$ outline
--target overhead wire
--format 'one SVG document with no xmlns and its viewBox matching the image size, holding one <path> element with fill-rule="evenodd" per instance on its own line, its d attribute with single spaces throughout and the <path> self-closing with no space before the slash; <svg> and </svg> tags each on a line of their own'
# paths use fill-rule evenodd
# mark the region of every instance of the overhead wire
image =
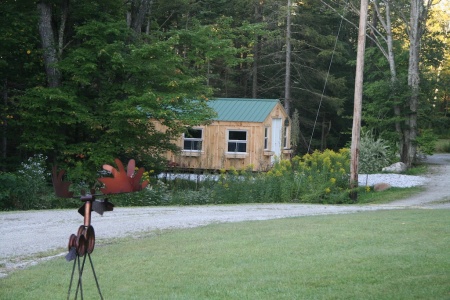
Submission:
<svg viewBox="0 0 450 300">
<path fill-rule="evenodd" d="M 338 31 L 336 37 L 332 54 L 328 68 L 327 73 L 324 84 L 321 96 L 314 123 L 313 128 L 308 146 L 307 153 L 309 153 L 311 148 L 311 145 L 316 126 L 323 100 L 325 91 L 327 85 L 328 79 L 333 61 L 337 45 L 338 40 L 342 26 L 347 9 L 348 5 L 348 0 L 347 0 L 345 5 L 344 8 L 343 15 L 342 13 Z"/>
</svg>

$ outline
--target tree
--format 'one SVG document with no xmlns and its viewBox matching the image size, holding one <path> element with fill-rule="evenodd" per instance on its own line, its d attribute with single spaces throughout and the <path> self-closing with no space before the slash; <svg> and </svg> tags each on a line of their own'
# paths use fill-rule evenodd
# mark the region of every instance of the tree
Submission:
<svg viewBox="0 0 450 300">
<path fill-rule="evenodd" d="M 295 13 L 292 17 L 293 24 L 292 41 L 292 106 L 300 112 L 301 131 L 306 138 L 307 144 L 302 143 L 301 151 L 305 152 L 319 149 L 323 146 L 334 148 L 342 147 L 345 140 L 342 135 L 347 135 L 351 126 L 351 119 L 342 117 L 352 113 L 354 73 L 354 67 L 350 62 L 356 58 L 356 48 L 355 39 L 357 35 L 353 27 L 343 25 L 340 15 L 329 11 L 326 6 L 317 1 L 304 1 L 297 8 Z M 341 13 L 345 13 L 346 7 L 337 8 Z"/>
<path fill-rule="evenodd" d="M 154 40 L 150 43 L 127 43 L 133 34 L 127 28 L 125 22 L 106 22 L 90 21 L 78 27 L 72 43 L 77 46 L 67 50 L 65 58 L 61 60 L 59 67 L 65 79 L 59 88 L 36 88 L 29 90 L 22 99 L 24 138 L 27 142 L 21 146 L 33 151 L 50 153 L 53 158 L 73 164 L 80 159 L 92 168 L 111 161 L 117 156 L 124 158 L 134 157 L 147 164 L 155 165 L 160 153 L 168 149 L 176 150 L 170 142 L 184 131 L 184 126 L 198 125 L 213 116 L 204 103 L 211 92 L 202 84 L 203 78 L 192 77 L 182 65 L 182 59 L 173 52 L 177 44 L 176 38 L 163 41 Z M 157 132 L 149 119 L 161 120 L 169 129 L 164 133 Z"/>
<path fill-rule="evenodd" d="M 422 24 L 426 24 L 428 13 L 433 0 L 411 0 L 411 7 L 408 30 L 407 30 L 409 38 L 409 57 L 408 80 L 408 85 L 410 88 L 411 94 L 409 104 L 409 118 L 406 118 L 403 145 L 401 148 L 401 160 L 409 167 L 415 162 L 417 151 L 417 144 L 418 124 L 417 117 L 420 94 L 420 69 L 419 71 L 420 59 L 421 41 L 425 28 Z"/>
<path fill-rule="evenodd" d="M 428 17 L 428 12 L 432 4 L 432 0 L 411 0 L 408 6 L 402 1 L 395 2 L 387 0 L 381 1 L 374 1 L 373 4 L 379 22 L 375 22 L 372 24 L 381 24 L 381 29 L 376 27 L 372 27 L 373 41 L 378 47 L 386 58 L 389 64 L 390 76 L 390 84 L 388 97 L 393 100 L 391 105 L 395 115 L 395 128 L 397 132 L 399 140 L 399 150 L 401 159 L 409 168 L 414 162 L 417 155 L 418 116 L 420 92 L 420 71 L 421 43 L 425 30 L 424 25 Z M 403 23 L 396 22 L 397 28 L 402 28 L 405 30 L 408 42 L 403 39 L 403 46 L 407 44 L 409 49 L 408 58 L 407 83 L 409 96 L 402 97 L 401 83 L 398 78 L 396 61 L 395 56 L 395 48 L 393 34 L 392 5 L 396 14 L 397 21 L 403 21 Z M 402 48 L 398 48 L 397 54 L 401 53 Z"/>
<path fill-rule="evenodd" d="M 16 1 L 2 1 L 0 4 L 0 25 L 2 29 L 0 32 L 0 92 L 0 128 L 1 144 L 0 151 L 1 155 L 0 164 L 0 168 L 4 171 L 8 171 L 19 165 L 21 153 L 18 147 L 20 134 L 21 130 L 17 123 L 20 117 L 18 110 L 19 101 L 18 97 L 22 94 L 24 90 L 32 86 L 45 84 L 45 74 L 41 73 L 42 67 L 40 45 L 36 23 L 38 19 L 34 1 L 21 1 L 19 7 Z"/>
<path fill-rule="evenodd" d="M 3 82 L 8 85 L 25 79 L 20 78 L 32 64 L 24 60 L 25 68 L 19 69 L 20 65 L 12 61 L 18 57 L 12 46 L 17 45 L 24 56 L 35 57 L 37 62 L 42 54 L 44 64 L 37 64 L 32 73 L 37 77 L 39 68 L 46 71 L 39 81 L 29 81 L 14 98 L 15 104 L 10 106 L 12 93 L 4 89 L 3 100 L 11 107 L 3 111 L 10 115 L 11 108 L 15 108 L 14 132 L 20 132 L 16 147 L 25 154 L 42 153 L 53 161 L 70 168 L 83 161 L 83 168 L 93 173 L 104 163 L 111 163 L 115 157 L 125 159 L 133 157 L 151 168 L 161 167 L 160 153 L 168 149 L 176 150 L 173 142 L 187 127 L 207 122 L 214 115 L 205 103 L 212 93 L 211 88 L 205 85 L 205 76 L 199 76 L 185 65 L 183 57 L 178 51 L 180 39 L 178 35 L 136 35 L 136 31 L 128 29 L 123 17 L 126 7 L 114 1 L 83 1 L 54 3 L 49 1 L 30 2 L 25 11 L 35 18 L 21 18 L 30 20 L 30 24 L 21 21 L 19 27 L 40 28 L 29 35 L 36 40 L 33 48 L 20 40 L 0 47 L 1 55 L 0 64 L 8 66 L 8 72 L 0 73 Z M 6 22 L 17 19 L 18 3 L 12 2 L 5 6 Z M 14 30 L 5 23 L 0 39 L 6 41 L 15 35 Z M 169 129 L 164 133 L 156 131 L 150 119 L 160 120 Z"/>
<path fill-rule="evenodd" d="M 53 30 L 53 11 L 52 4 L 48 1 L 45 0 L 37 2 L 37 7 L 39 15 L 39 32 L 41 39 L 45 68 L 49 87 L 57 87 L 60 85 L 61 77 L 60 71 L 58 70 L 57 66 L 62 50 L 64 35 L 64 29 L 68 11 L 68 0 L 62 1 L 61 8 L 61 21 L 58 30 L 59 34 L 56 36 Z"/>
</svg>

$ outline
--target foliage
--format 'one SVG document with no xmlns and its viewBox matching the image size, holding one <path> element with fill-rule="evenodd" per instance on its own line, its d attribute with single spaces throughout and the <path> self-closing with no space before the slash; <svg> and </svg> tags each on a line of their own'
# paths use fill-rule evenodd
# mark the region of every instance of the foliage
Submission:
<svg viewBox="0 0 450 300">
<path fill-rule="evenodd" d="M 161 182 L 157 182 L 155 186 L 151 186 L 147 187 L 141 191 L 132 193 L 127 193 L 114 195 L 110 195 L 108 198 L 114 205 L 119 206 L 127 207 L 128 206 L 151 206 L 166 205 L 170 204 L 170 193 L 168 193 L 167 187 Z"/>
<path fill-rule="evenodd" d="M 430 155 L 434 153 L 435 152 L 436 144 L 438 137 L 434 134 L 432 129 L 425 129 L 420 131 L 418 136 L 417 138 L 417 142 L 419 149 L 419 153 Z"/>
<path fill-rule="evenodd" d="M 352 103 L 353 77 L 354 68 L 348 63 L 356 56 L 349 38 L 353 32 L 349 26 L 339 33 L 342 11 L 339 8 L 339 13 L 330 13 L 320 2 L 308 0 L 300 2 L 292 8 L 293 12 L 291 16 L 292 28 L 291 43 L 292 47 L 291 60 L 291 76 L 292 86 L 291 90 L 292 110 L 297 109 L 300 113 L 299 117 L 300 130 L 304 136 L 310 138 L 307 143 L 299 143 L 298 148 L 299 153 L 305 153 L 309 150 L 330 148 L 336 150 L 345 145 L 344 139 L 349 139 L 345 132 L 351 124 L 350 119 L 342 117 L 353 113 Z M 285 50 L 287 1 L 276 1 L 277 5 L 263 4 L 263 17 L 278 34 L 262 38 L 258 64 L 258 95 L 269 98 L 284 98 L 286 55 Z M 325 131 L 320 130 L 322 124 L 331 124 L 328 137 Z M 356 16 L 346 15 L 347 19 L 351 20 Z"/>
<path fill-rule="evenodd" d="M 18 209 L 22 210 L 51 208 L 52 197 L 47 182 L 50 175 L 46 172 L 45 159 L 44 155 L 35 155 L 22 164 L 16 173 L 0 173 L 1 186 L 0 193 L 0 209 Z"/>
<path fill-rule="evenodd" d="M 314 153 L 295 157 L 291 161 L 287 160 L 276 161 L 272 169 L 266 173 L 253 173 L 248 170 L 239 170 L 232 169 L 227 172 L 221 171 L 216 182 L 209 180 L 196 185 L 195 192 L 186 193 L 186 189 L 179 189 L 176 182 L 168 182 L 169 188 L 172 193 L 172 204 L 210 204 L 265 203 L 301 202 L 316 203 L 344 203 L 349 201 L 348 192 L 349 153 L 346 148 L 338 152 L 327 150 L 323 152 L 315 151 Z"/>
<path fill-rule="evenodd" d="M 183 205 L 226 204 L 249 203 L 287 203 L 291 202 L 314 203 L 349 203 L 349 149 L 342 149 L 337 152 L 330 150 L 322 152 L 318 151 L 302 156 L 297 156 L 290 160 L 278 160 L 267 173 L 253 173 L 250 168 L 242 170 L 232 169 L 228 171 L 221 170 L 219 174 L 199 175 L 196 181 L 185 179 L 157 179 L 152 176 L 153 171 L 146 172 L 145 178 L 150 180 L 151 184 L 142 191 L 108 196 L 111 202 L 118 206 Z M 5 183 L 4 188 L 0 193 L 3 198 L 3 209 L 18 209 L 25 208 L 24 204 L 18 205 L 14 202 L 15 193 L 7 187 L 14 186 L 21 180 L 25 183 L 21 190 L 27 192 L 27 196 L 33 194 L 27 208 L 31 208 L 76 207 L 76 200 L 71 201 L 67 199 L 56 201 L 43 176 L 41 165 L 32 163 L 36 170 L 33 174 L 41 174 L 34 176 L 26 175 L 28 179 L 24 179 L 22 173 L 14 174 L 2 174 L 1 178 Z M 71 171 L 68 180 L 73 182 L 72 189 L 77 192 L 82 188 L 86 189 L 93 186 L 86 181 L 86 176 L 79 165 Z M 387 157 L 382 151 L 375 154 L 379 156 L 371 165 L 375 165 Z M 372 154 L 376 151 L 385 149 L 380 141 L 375 142 L 376 147 L 371 148 Z M 40 190 L 34 191 L 30 188 L 24 186 L 29 183 Z M 46 197 L 53 199 L 47 202 Z"/>
<path fill-rule="evenodd" d="M 18 97 L 22 94 L 25 89 L 40 85 L 45 83 L 45 75 L 43 71 L 42 54 L 38 32 L 36 6 L 35 1 L 27 0 L 20 1 L 20 8 L 17 7 L 17 1 L 6 0 L 0 2 L 0 43 L 0 126 L 2 139 L 0 143 L 0 157 L 0 168 L 4 171 L 12 171 L 17 169 L 21 162 L 25 161 L 31 153 L 23 153 L 18 148 L 20 135 L 23 131 L 16 121 L 21 117 L 18 108 Z"/>
<path fill-rule="evenodd" d="M 286 25 L 286 13 L 291 10 L 292 34 L 291 38 L 292 50 L 292 110 L 297 109 L 301 140 L 297 145 L 298 153 L 306 153 L 309 147 L 304 137 L 310 137 L 312 149 L 339 149 L 348 142 L 353 104 L 354 63 L 357 32 L 356 27 L 358 17 L 341 1 L 300 1 L 288 10 L 285 0 L 251 1 L 247 0 L 163 1 L 144 1 L 151 4 L 145 12 L 135 9 L 134 4 L 141 1 L 122 2 L 110 0 L 70 1 L 66 24 L 62 29 L 63 1 L 45 1 L 52 10 L 52 24 L 57 35 L 54 45 L 58 48 L 58 62 L 55 66 L 62 75 L 60 87 L 48 89 L 39 29 L 39 13 L 33 0 L 5 0 L 0 3 L 0 86 L 1 93 L 0 124 L 2 130 L 0 167 L 5 171 L 14 171 L 32 154 L 42 153 L 77 179 L 94 182 L 99 166 L 118 157 L 122 159 L 135 158 L 147 168 L 159 171 L 165 166 L 159 155 L 168 149 L 176 150 L 171 141 L 187 126 L 207 122 L 213 115 L 206 109 L 205 100 L 212 96 L 234 97 L 284 98 Z M 376 135 L 390 143 L 392 151 L 407 123 L 409 114 L 394 115 L 394 105 L 399 105 L 402 112 L 409 110 L 407 37 L 399 14 L 408 15 L 409 6 L 398 4 L 392 12 L 397 82 L 392 84 L 387 60 L 369 39 L 366 53 L 363 121 Z M 431 128 L 438 135 L 448 134 L 450 70 L 448 45 L 445 41 L 449 16 L 448 9 L 436 5 L 424 27 L 421 67 L 421 97 L 418 109 L 418 131 Z M 144 13 L 145 24 L 139 29 L 130 28 L 125 16 L 133 18 L 136 13 Z M 145 121 L 153 117 L 167 125 L 169 129 L 162 134 Z M 425 148 L 430 145 L 427 134 L 417 139 Z"/>
<path fill-rule="evenodd" d="M 446 140 L 443 139 L 439 140 L 438 140 L 436 144 L 436 152 L 446 153 L 450 153 L 450 140 Z"/>
<path fill-rule="evenodd" d="M 294 177 L 295 191 L 293 199 L 298 199 L 302 202 L 327 203 L 341 203 L 349 201 L 348 197 L 349 167 L 350 154 L 348 149 L 342 149 L 337 152 L 330 150 L 326 150 L 322 152 L 315 151 L 311 154 L 307 154 L 302 157 L 294 157 L 292 164 L 292 168 Z M 274 174 L 276 177 L 278 174 L 276 170 Z"/>
<path fill-rule="evenodd" d="M 380 137 L 376 138 L 373 132 L 374 131 L 366 130 L 361 133 L 360 146 L 359 158 L 358 167 L 359 173 L 364 173 L 366 174 L 380 172 L 382 168 L 388 166 L 392 161 L 393 154 L 389 147 L 389 143 L 381 138 Z"/>
<path fill-rule="evenodd" d="M 17 209 L 15 204 L 19 193 L 20 195 L 20 188 L 19 190 L 20 184 L 19 180 L 16 174 L 3 172 L 0 172 L 0 209 L 2 210 Z"/>
<path fill-rule="evenodd" d="M 98 166 L 112 161 L 115 157 L 126 158 L 135 158 L 145 165 L 156 167 L 161 160 L 158 154 L 167 149 L 176 150 L 170 142 L 183 131 L 185 126 L 197 125 L 206 121 L 214 115 L 205 104 L 210 90 L 201 84 L 202 78 L 190 76 L 189 71 L 183 67 L 180 58 L 172 54 L 173 48 L 177 43 L 176 38 L 161 41 L 155 40 L 151 43 L 129 44 L 125 41 L 131 37 L 131 33 L 122 22 L 105 22 L 91 21 L 78 27 L 73 42 L 79 46 L 67 51 L 66 56 L 60 63 L 60 69 L 66 78 L 61 87 L 56 89 L 39 87 L 28 91 L 21 99 L 21 120 L 24 130 L 22 148 L 29 151 L 49 153 L 53 159 L 62 162 L 68 171 L 82 161 L 84 172 L 90 171 L 93 178 Z M 160 120 L 168 129 L 164 132 L 157 131 L 149 119 Z"/>
</svg>

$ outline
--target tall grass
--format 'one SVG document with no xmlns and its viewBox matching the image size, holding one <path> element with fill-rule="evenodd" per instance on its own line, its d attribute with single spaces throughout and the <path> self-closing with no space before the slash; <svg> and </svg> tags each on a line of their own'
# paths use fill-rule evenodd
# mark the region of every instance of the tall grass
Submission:
<svg viewBox="0 0 450 300">
<path fill-rule="evenodd" d="M 439 139 L 436 143 L 436 149 L 435 147 L 436 152 L 441 153 L 450 153 L 450 139 Z"/>
<path fill-rule="evenodd" d="M 119 206 L 179 205 L 228 204 L 251 203 L 284 203 L 288 202 L 334 204 L 349 203 L 353 201 L 349 197 L 349 172 L 350 154 L 347 148 L 336 152 L 331 150 L 319 151 L 301 156 L 297 156 L 290 160 L 278 160 L 267 173 L 253 173 L 248 169 L 238 170 L 232 169 L 227 171 L 223 170 L 210 176 L 198 176 L 199 180 L 193 181 L 180 179 L 172 180 L 158 180 L 154 177 L 150 178 L 152 183 L 147 188 L 140 192 L 109 196 L 110 201 Z M 10 174 L 0 174 L 0 182 L 5 182 L 9 184 L 0 185 L 0 209 L 12 209 L 67 208 L 77 207 L 79 203 L 78 199 L 57 199 L 52 192 L 47 191 L 48 197 L 35 197 L 33 193 L 27 193 L 26 185 Z M 33 186 L 37 179 L 45 183 L 42 176 L 34 176 L 34 181 L 29 181 Z M 19 197 L 14 194 L 15 190 L 20 191 Z M 379 150 L 379 146 L 370 148 L 375 149 Z M 150 176 L 150 172 L 145 175 Z"/>
<path fill-rule="evenodd" d="M 253 173 L 248 170 L 238 170 L 232 169 L 227 172 L 222 169 L 218 175 L 209 177 L 200 182 L 190 183 L 182 180 L 168 181 L 164 183 L 160 182 L 141 194 L 138 198 L 151 198 L 157 195 L 157 190 L 161 190 L 170 195 L 167 204 L 178 204 L 182 205 L 191 204 L 228 204 L 251 203 L 277 203 L 294 202 L 317 203 L 345 203 L 351 201 L 348 197 L 349 187 L 349 153 L 346 148 L 338 152 L 327 150 L 323 152 L 319 151 L 289 160 L 282 160 L 276 161 L 272 169 L 266 173 Z M 130 203 L 122 200 L 129 195 L 115 198 L 122 206 Z"/>
<path fill-rule="evenodd" d="M 97 246 L 92 256 L 104 299 L 408 299 L 448 299 L 450 295 L 450 258 L 448 251 L 450 244 L 450 221 L 447 210 L 401 210 L 371 212 L 342 215 L 316 216 L 278 220 L 209 225 L 201 228 L 152 233 L 142 237 L 117 240 Z M 72 265 L 62 258 L 14 273 L 5 279 L 0 279 L 0 299 L 62 299 L 66 297 Z M 83 278 L 84 299 L 99 299 L 90 268 L 86 268 Z"/>
</svg>

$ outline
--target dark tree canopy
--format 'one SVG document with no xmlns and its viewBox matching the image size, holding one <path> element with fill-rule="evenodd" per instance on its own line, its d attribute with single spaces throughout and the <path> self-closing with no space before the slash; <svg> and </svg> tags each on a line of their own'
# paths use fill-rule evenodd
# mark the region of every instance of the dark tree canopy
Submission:
<svg viewBox="0 0 450 300">
<path fill-rule="evenodd" d="M 69 168 L 82 164 L 86 170 L 97 170 L 102 163 L 111 163 L 116 156 L 122 159 L 135 158 L 149 169 L 164 167 L 158 156 L 167 149 L 175 149 L 172 143 L 187 127 L 209 122 L 214 113 L 207 108 L 206 101 L 212 97 L 277 98 L 284 102 L 285 89 L 287 12 L 291 11 L 291 112 L 297 111 L 295 132 L 299 132 L 297 151 L 301 153 L 318 149 L 343 147 L 349 142 L 353 109 L 353 93 L 358 15 L 351 10 L 346 1 L 292 1 L 293 6 L 288 10 L 287 1 L 277 0 L 260 1 L 248 0 L 174 0 L 86 1 L 61 0 L 19 1 L 5 0 L 0 3 L 0 64 L 2 147 L 2 170 L 14 170 L 19 162 L 34 154 L 44 154 L 53 162 L 65 165 Z M 393 106 L 408 108 L 408 37 L 400 14 L 394 13 L 393 18 L 398 79 L 394 88 L 390 81 L 389 66 L 382 52 L 369 40 L 366 56 L 365 89 L 363 125 L 371 127 L 376 134 L 394 142 L 399 139 L 395 127 L 400 117 L 393 112 Z M 423 40 L 418 117 L 419 129 L 431 129 L 442 134 L 448 126 L 448 44 L 444 43 L 446 14 L 441 11 L 425 28 Z M 159 120 L 169 129 L 164 133 L 156 131 L 149 119 Z M 372 32 L 385 33 L 379 23 L 372 17 Z"/>
</svg>

